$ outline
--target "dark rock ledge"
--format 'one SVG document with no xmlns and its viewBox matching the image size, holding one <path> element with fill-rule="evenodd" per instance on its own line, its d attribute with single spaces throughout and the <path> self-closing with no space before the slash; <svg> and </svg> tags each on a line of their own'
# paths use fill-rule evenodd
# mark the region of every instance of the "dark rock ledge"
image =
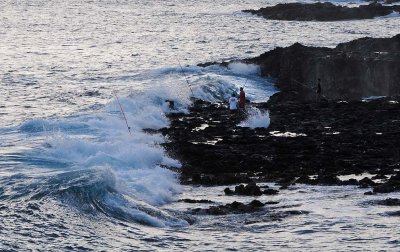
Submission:
<svg viewBox="0 0 400 252">
<path fill-rule="evenodd" d="M 372 3 L 368 5 L 361 5 L 361 6 L 352 8 L 344 6 L 338 6 L 328 2 L 323 3 L 306 4 L 302 3 L 293 3 L 279 4 L 274 6 L 262 8 L 258 10 L 243 10 L 246 12 L 258 15 L 267 19 L 278 20 L 317 21 L 337 21 L 344 20 L 367 19 L 388 15 L 394 11 L 400 12 L 400 6 L 384 6 L 378 3 Z"/>
<path fill-rule="evenodd" d="M 400 95 L 400 34 L 392 38 L 364 38 L 341 44 L 334 49 L 305 47 L 299 44 L 286 48 L 277 48 L 252 59 L 246 59 L 241 62 L 260 65 L 263 76 L 275 78 L 280 92 L 272 96 L 267 103 L 253 103 L 246 105 L 269 112 L 271 122 L 269 128 L 245 128 L 237 125 L 247 117 L 246 113 L 230 115 L 226 104 L 194 100 L 188 114 L 169 114 L 171 127 L 158 130 L 170 140 L 164 145 L 169 154 L 183 163 L 181 174 L 182 183 L 210 185 L 223 185 L 258 182 L 276 182 L 282 191 L 295 183 L 318 185 L 349 185 L 371 188 L 370 194 L 400 191 L 400 97 L 395 95 Z M 365 172 L 376 174 L 373 178 L 341 180 L 338 175 L 361 174 Z M 317 78 L 321 78 L 323 99 L 316 103 L 314 86 Z M 362 96 L 383 95 L 387 98 L 368 100 L 361 100 Z M 251 188 L 249 195 L 259 194 L 257 188 Z M 239 194 L 247 191 L 245 187 L 233 192 Z"/>
<path fill-rule="evenodd" d="M 367 101 L 325 101 L 320 103 L 310 102 L 279 102 L 279 94 L 275 94 L 268 103 L 247 104 L 263 110 L 269 110 L 271 121 L 269 128 L 241 128 L 236 125 L 245 118 L 245 114 L 229 115 L 227 105 L 217 103 L 213 104 L 199 100 L 194 101 L 189 114 L 170 114 L 171 127 L 159 130 L 170 139 L 164 146 L 172 156 L 182 161 L 181 178 L 183 183 L 210 185 L 222 185 L 257 182 L 276 182 L 284 189 L 295 183 L 302 183 L 316 185 L 354 185 L 372 188 L 373 193 L 384 193 L 400 190 L 400 150 L 398 144 L 400 140 L 400 96 Z M 343 181 L 338 178 L 339 175 L 360 174 L 365 172 L 377 174 L 373 180 L 368 178 L 358 181 L 354 179 Z M 233 193 L 255 195 L 265 192 L 260 189 L 248 185 L 237 189 Z M 302 133 L 295 137 L 277 136 L 276 132 Z"/>
</svg>

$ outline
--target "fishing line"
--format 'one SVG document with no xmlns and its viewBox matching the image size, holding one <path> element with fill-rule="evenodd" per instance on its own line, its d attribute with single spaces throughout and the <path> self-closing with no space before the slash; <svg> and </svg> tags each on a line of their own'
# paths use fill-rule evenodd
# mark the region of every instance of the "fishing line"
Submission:
<svg viewBox="0 0 400 252">
<path fill-rule="evenodd" d="M 243 90 L 245 88 L 248 80 L 248 78 L 246 78 L 245 85 L 244 83 Z"/>
<path fill-rule="evenodd" d="M 182 67 L 182 65 L 181 65 L 179 60 L 177 60 L 180 66 L 182 72 L 189 87 L 193 97 L 194 97 L 194 94 L 190 84 L 186 76 Z"/>
<path fill-rule="evenodd" d="M 128 126 L 128 122 L 125 114 L 119 99 L 115 92 L 113 92 L 113 93 L 116 98 L 120 108 L 120 110 L 122 113 L 126 123 L 126 125 L 128 129 L 130 135 L 132 135 L 131 133 L 131 129 L 129 125 Z"/>
</svg>

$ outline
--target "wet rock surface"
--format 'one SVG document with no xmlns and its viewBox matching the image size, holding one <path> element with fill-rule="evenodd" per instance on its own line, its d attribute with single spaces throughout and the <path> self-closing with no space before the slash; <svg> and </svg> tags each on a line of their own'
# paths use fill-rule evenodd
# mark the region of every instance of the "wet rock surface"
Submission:
<svg viewBox="0 0 400 252">
<path fill-rule="evenodd" d="M 216 215 L 237 214 L 250 213 L 259 211 L 263 210 L 263 208 L 265 204 L 257 200 L 254 200 L 248 204 L 246 204 L 239 202 L 235 201 L 231 203 L 224 205 L 216 206 L 212 206 L 206 209 L 198 208 L 195 209 L 191 212 L 194 214 L 203 214 Z"/>
<path fill-rule="evenodd" d="M 396 171 L 400 168 L 400 150 L 398 144 L 400 140 L 400 97 L 393 97 L 364 101 L 326 101 L 318 103 L 314 102 L 280 102 L 280 92 L 272 97 L 268 103 L 247 104 L 251 107 L 269 111 L 271 123 L 268 128 L 249 128 L 236 126 L 246 118 L 246 113 L 230 114 L 226 104 L 217 103 L 213 104 L 196 99 L 188 114 L 169 114 L 172 126 L 160 130 L 169 140 L 164 146 L 172 156 L 180 160 L 183 164 L 181 171 L 182 183 L 210 185 L 224 185 L 257 182 L 276 182 L 284 188 L 296 183 L 302 183 L 314 185 L 354 185 L 372 188 L 374 193 L 384 193 L 400 190 L 400 179 Z M 266 189 L 251 183 L 234 190 L 228 189 L 235 194 L 254 195 L 264 194 Z M 361 174 L 365 172 L 377 175 L 375 180 L 366 178 L 359 181 L 352 179 L 341 181 L 338 175 Z M 380 181 L 376 179 L 383 176 L 388 179 Z"/>
<path fill-rule="evenodd" d="M 380 205 L 391 206 L 400 206 L 400 199 L 392 198 L 386 198 L 388 199 L 377 201 L 376 203 Z"/>
<path fill-rule="evenodd" d="M 258 10 L 245 10 L 243 11 L 261 16 L 267 19 L 278 20 L 317 21 L 338 21 L 343 20 L 366 19 L 370 19 L 376 17 L 388 15 L 394 11 L 399 12 L 400 8 L 399 6 L 384 6 L 375 2 L 368 5 L 362 5 L 352 8 L 344 6 L 340 6 L 327 2 L 323 3 L 306 4 L 302 3 L 293 3 L 279 4 L 274 6 L 262 8 Z"/>
<path fill-rule="evenodd" d="M 259 186 L 254 183 L 249 183 L 251 184 L 244 185 L 242 184 L 235 187 L 234 191 L 229 188 L 229 187 L 224 190 L 225 195 L 236 195 L 255 196 L 260 196 L 264 194 L 269 195 L 277 194 L 279 191 L 266 187 L 265 191 Z"/>
<path fill-rule="evenodd" d="M 213 201 L 204 199 L 199 200 L 195 199 L 181 199 L 179 200 L 178 201 L 178 202 L 193 203 L 213 203 Z"/>
</svg>

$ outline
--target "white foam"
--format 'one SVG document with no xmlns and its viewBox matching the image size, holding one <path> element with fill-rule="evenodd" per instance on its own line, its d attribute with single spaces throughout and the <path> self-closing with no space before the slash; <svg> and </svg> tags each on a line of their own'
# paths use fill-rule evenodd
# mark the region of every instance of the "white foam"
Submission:
<svg viewBox="0 0 400 252">
<path fill-rule="evenodd" d="M 230 63 L 228 66 L 228 67 L 232 72 L 236 74 L 251 75 L 259 75 L 260 73 L 260 68 L 258 65 L 250 64 L 246 64 L 238 62 L 234 62 L 236 63 Z"/>
<path fill-rule="evenodd" d="M 175 200 L 181 189 L 176 172 L 161 167 L 168 167 L 181 168 L 180 161 L 170 158 L 161 145 L 167 140 L 160 134 L 149 134 L 143 129 L 158 129 L 170 126 L 166 113 L 187 112 L 191 102 L 190 96 L 209 101 L 221 101 L 225 95 L 237 92 L 239 87 L 249 78 L 258 71 L 257 67 L 243 64 L 235 63 L 228 69 L 220 67 L 215 67 L 211 70 L 197 67 L 184 67 L 185 77 L 175 68 L 167 68 L 152 71 L 150 77 L 153 82 L 130 90 L 130 94 L 117 93 L 112 100 L 101 109 L 90 113 L 80 114 L 73 117 L 60 118 L 56 120 L 48 119 L 37 119 L 26 122 L 20 128 L 22 132 L 28 135 L 45 133 L 45 142 L 40 149 L 34 149 L 30 155 L 43 159 L 64 164 L 61 169 L 101 169 L 106 167 L 112 171 L 116 182 L 115 188 L 118 192 L 129 200 L 129 204 L 118 207 L 137 221 L 157 226 L 188 224 L 186 222 L 167 217 L 163 213 L 151 210 L 148 206 L 153 206 L 157 208 L 162 205 Z M 269 123 L 268 113 L 262 113 L 258 110 L 250 110 L 251 114 L 248 120 L 242 124 L 248 127 L 268 127 Z M 119 198 L 110 198 L 107 203 L 114 207 L 118 206 Z M 167 100 L 174 101 L 174 108 L 170 107 Z M 132 134 L 131 136 L 128 131 L 129 126 Z"/>
<path fill-rule="evenodd" d="M 131 195 L 138 199 L 154 205 L 161 205 L 171 201 L 181 191 L 174 172 L 159 167 L 164 166 L 179 168 L 181 166 L 180 162 L 168 156 L 160 144 L 165 142 L 165 138 L 160 134 L 148 134 L 142 130 L 146 128 L 158 129 L 170 125 L 164 113 L 172 111 L 165 103 L 165 99 L 177 99 L 175 110 L 183 112 L 186 108 L 186 100 L 178 98 L 174 93 L 164 89 L 158 89 L 145 92 L 132 93 L 128 96 L 119 96 L 119 100 L 125 114 L 133 135 L 129 134 L 126 124 L 117 100 L 113 100 L 100 111 L 90 115 L 82 115 L 75 117 L 54 120 L 46 119 L 32 120 L 25 123 L 20 127 L 27 133 L 36 133 L 44 128 L 51 129 L 46 131 L 47 137 L 43 148 L 33 150 L 31 155 L 44 159 L 64 163 L 72 169 L 79 168 L 94 169 L 105 167 L 112 169 L 119 183 L 118 189 L 123 194 Z"/>
<path fill-rule="evenodd" d="M 270 122 L 269 113 L 267 112 L 263 112 L 256 108 L 249 108 L 248 110 L 247 108 L 248 117 L 247 119 L 239 124 L 240 127 L 249 127 L 253 129 L 256 128 L 266 128 L 269 126 Z"/>
</svg>

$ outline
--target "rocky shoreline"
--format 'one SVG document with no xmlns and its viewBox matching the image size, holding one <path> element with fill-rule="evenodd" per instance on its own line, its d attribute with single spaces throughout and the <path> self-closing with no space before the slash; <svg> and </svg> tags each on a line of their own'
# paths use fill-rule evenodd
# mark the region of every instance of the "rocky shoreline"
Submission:
<svg viewBox="0 0 400 252">
<path fill-rule="evenodd" d="M 273 95 L 266 103 L 248 103 L 245 111 L 240 111 L 236 114 L 230 114 L 227 105 L 223 103 L 213 103 L 194 99 L 188 114 L 172 113 L 168 115 L 171 122 L 170 127 L 158 130 L 169 140 L 163 146 L 173 157 L 181 161 L 183 165 L 180 178 L 183 184 L 196 184 L 209 186 L 220 185 L 238 185 L 233 190 L 228 187 L 224 190 L 225 195 L 242 195 L 254 197 L 277 194 L 295 184 L 324 185 L 351 185 L 370 189 L 365 195 L 400 191 L 400 108 L 400 89 L 400 71 L 394 71 L 400 66 L 395 64 L 400 58 L 396 50 L 400 51 L 400 34 L 395 37 L 387 39 L 376 39 L 366 38 L 339 45 L 335 49 L 306 47 L 296 44 L 287 48 L 278 48 L 256 58 L 244 60 L 245 63 L 258 64 L 264 76 L 274 77 L 280 92 Z M 324 69 L 324 65 L 321 61 L 305 66 L 304 62 L 308 62 L 325 54 L 326 61 L 335 61 L 338 50 L 347 53 L 357 50 L 367 54 L 377 51 L 393 52 L 374 56 L 375 63 L 380 64 L 369 76 L 376 81 L 385 72 L 391 80 L 389 96 L 372 99 L 360 99 L 362 94 L 375 94 L 372 89 L 336 80 L 335 87 L 348 94 L 348 99 L 339 99 L 327 82 L 330 75 L 327 71 L 336 72 L 340 69 Z M 222 214 L 259 211 L 266 203 L 254 202 L 248 205 L 236 202 L 230 204 L 195 210 L 193 214 Z M 238 125 L 251 115 L 253 110 L 269 114 L 270 122 L 269 127 L 251 128 Z M 324 72 L 323 79 L 324 98 L 316 102 L 314 87 L 310 85 L 292 82 L 294 78 L 304 81 L 314 79 Z M 360 70 L 341 74 L 345 79 L 351 75 L 355 78 L 361 78 L 358 73 L 368 71 L 369 65 L 359 63 L 351 56 L 342 57 L 341 65 L 352 64 Z M 257 183 L 272 182 L 279 186 L 279 190 L 266 187 L 262 188 Z M 345 175 L 356 175 L 360 178 L 340 178 Z M 388 85 L 382 78 L 377 90 L 383 85 Z M 369 85 L 360 80 L 359 85 Z M 357 59 L 364 60 L 359 54 Z M 219 63 L 226 66 L 230 63 Z M 201 66 L 211 65 L 207 63 Z"/>
<path fill-rule="evenodd" d="M 260 66 L 262 76 L 274 78 L 279 89 L 285 96 L 282 100 L 311 101 L 315 99 L 315 88 L 317 79 L 321 79 L 322 93 L 326 98 L 336 100 L 358 100 L 370 96 L 392 96 L 400 94 L 400 34 L 390 38 L 362 38 L 338 45 L 334 48 L 310 47 L 297 43 L 285 48 L 278 47 L 257 57 L 243 60 L 241 62 Z M 226 67 L 231 62 L 208 62 L 198 66 L 207 66 L 213 64 L 219 64 Z"/>
<path fill-rule="evenodd" d="M 183 184 L 211 186 L 222 185 L 239 185 L 232 189 L 228 187 L 224 190 L 225 196 L 236 195 L 254 197 L 278 194 L 296 184 L 331 186 L 353 185 L 367 189 L 366 195 L 400 191 L 400 149 L 397 145 L 400 141 L 400 97 L 390 97 L 372 100 L 358 101 L 323 101 L 319 103 L 313 102 L 280 102 L 282 94 L 278 93 L 266 103 L 253 103 L 246 106 L 269 112 L 271 123 L 268 128 L 250 128 L 237 125 L 247 117 L 246 113 L 230 115 L 226 104 L 194 100 L 189 114 L 169 114 L 171 127 L 158 130 L 170 140 L 163 145 L 173 157 L 179 159 L 183 164 L 180 177 Z M 248 205 L 238 202 L 229 204 L 202 209 L 194 209 L 192 214 L 204 214 L 219 215 L 263 211 L 265 205 L 279 202 L 254 202 Z M 274 188 L 262 187 L 257 183 L 272 182 L 279 186 Z M 200 201 L 185 199 L 186 203 L 210 203 L 207 199 Z M 359 179 L 342 179 L 341 175 L 358 175 Z"/>
<path fill-rule="evenodd" d="M 190 110 L 190 114 L 170 114 L 171 127 L 159 130 L 170 139 L 165 145 L 166 149 L 183 163 L 181 179 L 183 183 L 210 185 L 217 185 L 258 182 L 275 182 L 281 184 L 283 188 L 295 183 L 302 183 L 316 185 L 357 185 L 371 187 L 372 192 L 388 192 L 400 190 L 400 150 L 398 146 L 400 139 L 400 97 L 394 97 L 363 101 L 326 101 L 319 103 L 279 102 L 279 92 L 267 103 L 251 104 L 247 105 L 269 112 L 272 124 L 267 128 L 251 128 L 236 126 L 246 117 L 245 113 L 231 116 L 225 104 L 207 102 L 196 100 Z M 354 180 L 339 180 L 338 175 L 360 174 L 367 173 L 376 175 L 374 179 Z"/>
<path fill-rule="evenodd" d="M 243 12 L 249 13 L 264 17 L 264 18 L 273 20 L 302 21 L 338 21 L 345 20 L 368 19 L 389 15 L 393 12 L 400 12 L 400 6 L 385 6 L 379 3 L 372 3 L 368 5 L 362 5 L 352 8 L 344 6 L 338 6 L 328 2 L 323 3 L 319 2 L 314 4 L 294 3 L 278 4 L 274 6 L 262 8 L 258 10 L 244 10 Z"/>
</svg>

